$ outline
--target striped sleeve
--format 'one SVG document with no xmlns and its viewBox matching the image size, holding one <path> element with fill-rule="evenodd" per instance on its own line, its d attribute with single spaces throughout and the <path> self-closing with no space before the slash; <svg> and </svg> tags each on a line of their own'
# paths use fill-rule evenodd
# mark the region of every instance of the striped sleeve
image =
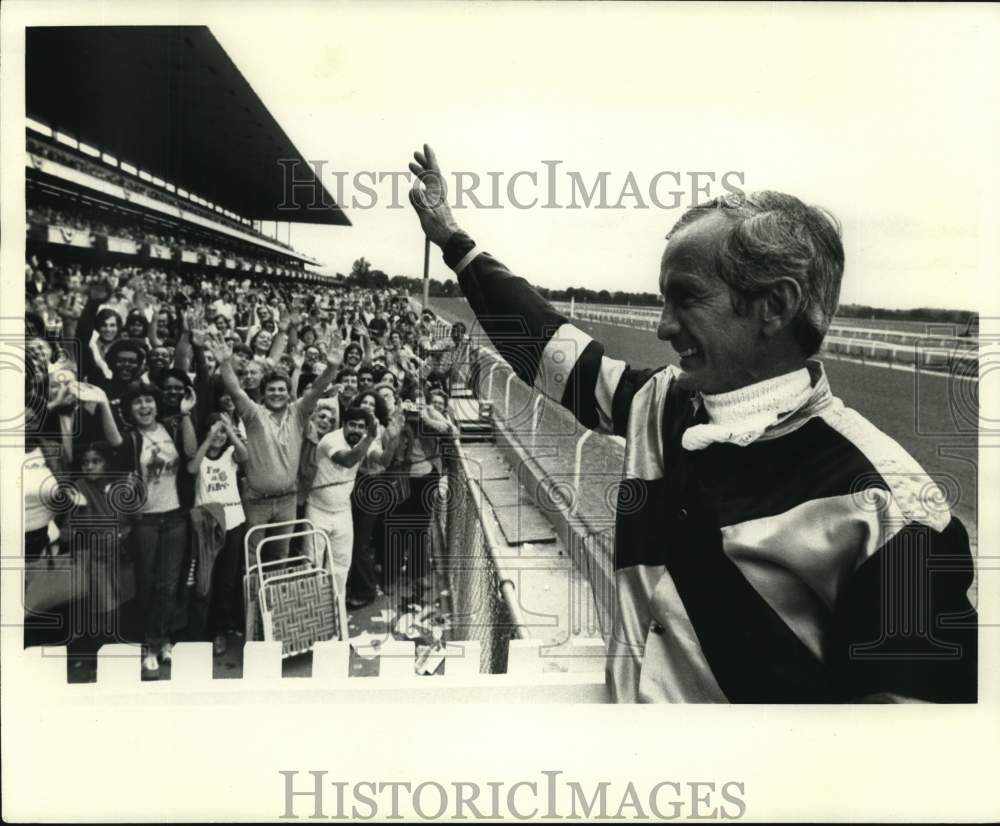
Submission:
<svg viewBox="0 0 1000 826">
<path fill-rule="evenodd" d="M 620 435 L 626 434 L 631 402 L 637 392 L 658 370 L 632 370 L 625 362 L 605 357 L 603 346 L 557 311 L 528 281 L 511 273 L 500 261 L 478 248 L 473 240 L 463 232 L 455 232 L 444 247 L 444 260 L 457 275 L 459 284 L 482 327 L 501 356 L 521 380 L 563 405 L 586 427 Z"/>
</svg>

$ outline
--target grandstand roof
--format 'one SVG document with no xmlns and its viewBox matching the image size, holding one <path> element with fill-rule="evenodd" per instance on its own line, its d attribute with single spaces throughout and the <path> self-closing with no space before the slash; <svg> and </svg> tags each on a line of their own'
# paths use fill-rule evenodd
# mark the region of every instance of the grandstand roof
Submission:
<svg viewBox="0 0 1000 826">
<path fill-rule="evenodd" d="M 149 27 L 28 27 L 26 34 L 26 109 L 29 116 L 235 212 L 251 219 L 351 225 L 346 217 L 207 27 Z M 279 210 L 285 200 L 283 159 L 296 160 L 295 179 L 315 183 L 313 192 L 302 186 L 296 190 L 298 206 Z"/>
</svg>

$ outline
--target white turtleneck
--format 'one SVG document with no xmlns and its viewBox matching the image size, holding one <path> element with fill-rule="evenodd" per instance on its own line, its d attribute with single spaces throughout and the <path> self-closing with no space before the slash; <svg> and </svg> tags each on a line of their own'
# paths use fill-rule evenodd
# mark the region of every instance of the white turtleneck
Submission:
<svg viewBox="0 0 1000 826">
<path fill-rule="evenodd" d="M 804 368 L 724 393 L 712 395 L 701 395 L 700 400 L 709 416 L 709 422 L 689 427 L 682 436 L 682 446 L 688 450 L 699 450 L 717 442 L 727 442 L 744 446 L 758 439 L 765 431 L 803 406 L 813 393 L 809 371 Z"/>
</svg>

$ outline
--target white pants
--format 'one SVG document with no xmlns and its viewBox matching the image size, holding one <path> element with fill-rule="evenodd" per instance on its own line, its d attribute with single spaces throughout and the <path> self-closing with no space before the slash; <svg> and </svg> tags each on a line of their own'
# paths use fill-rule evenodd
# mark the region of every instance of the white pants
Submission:
<svg viewBox="0 0 1000 826">
<path fill-rule="evenodd" d="M 326 568 L 332 572 L 338 596 L 344 596 L 346 592 L 346 584 L 352 558 L 353 540 L 353 520 L 350 508 L 339 512 L 330 512 L 307 505 L 304 517 L 313 522 L 317 529 L 324 531 L 328 538 L 329 558 L 325 558 L 323 543 L 315 537 L 310 537 L 306 547 L 306 552 L 317 566 Z"/>
</svg>

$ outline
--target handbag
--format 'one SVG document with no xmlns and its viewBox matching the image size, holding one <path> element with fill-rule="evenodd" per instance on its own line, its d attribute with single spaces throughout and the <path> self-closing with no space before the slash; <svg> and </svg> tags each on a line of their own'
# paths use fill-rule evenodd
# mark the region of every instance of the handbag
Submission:
<svg viewBox="0 0 1000 826">
<path fill-rule="evenodd" d="M 41 614 L 52 608 L 84 598 L 90 594 L 90 573 L 80 562 L 77 554 L 63 554 L 56 556 L 46 556 L 31 562 L 25 567 L 25 593 L 24 606 L 26 614 Z"/>
</svg>

